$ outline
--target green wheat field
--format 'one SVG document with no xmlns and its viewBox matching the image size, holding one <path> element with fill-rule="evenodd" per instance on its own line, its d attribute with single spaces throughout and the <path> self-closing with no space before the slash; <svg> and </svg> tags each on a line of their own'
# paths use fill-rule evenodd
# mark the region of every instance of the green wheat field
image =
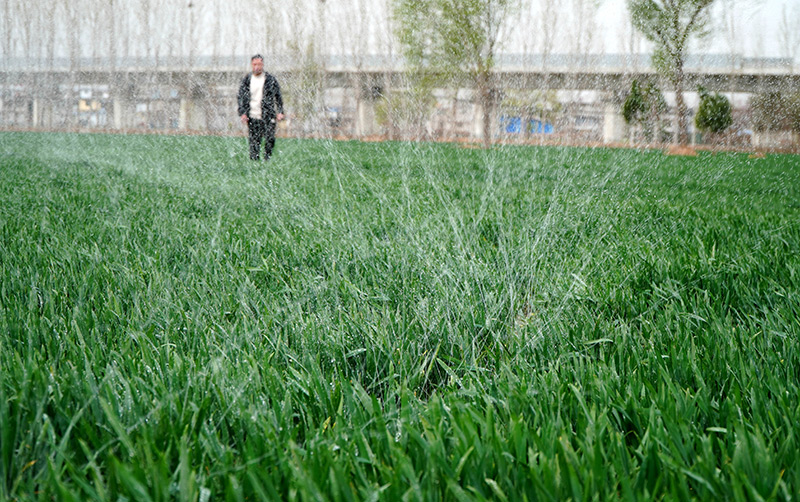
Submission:
<svg viewBox="0 0 800 502">
<path fill-rule="evenodd" d="M 343 142 L 281 139 L 270 163 L 249 162 L 244 138 L 0 132 L 0 500 L 117 501 L 369 501 L 798 500 L 800 476 L 800 156 L 702 152 L 696 157 L 669 157 L 659 151 L 506 146 L 481 151 L 448 144 Z"/>
</svg>

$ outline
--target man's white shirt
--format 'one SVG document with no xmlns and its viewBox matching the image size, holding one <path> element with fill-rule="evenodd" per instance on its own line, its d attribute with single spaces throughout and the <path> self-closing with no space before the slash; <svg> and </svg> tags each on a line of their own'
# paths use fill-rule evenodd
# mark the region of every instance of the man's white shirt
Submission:
<svg viewBox="0 0 800 502">
<path fill-rule="evenodd" d="M 261 75 L 251 75 L 250 86 L 250 118 L 255 119 L 262 119 L 262 114 L 261 103 L 263 96 L 263 90 L 266 77 L 266 73 L 261 72 Z"/>
</svg>

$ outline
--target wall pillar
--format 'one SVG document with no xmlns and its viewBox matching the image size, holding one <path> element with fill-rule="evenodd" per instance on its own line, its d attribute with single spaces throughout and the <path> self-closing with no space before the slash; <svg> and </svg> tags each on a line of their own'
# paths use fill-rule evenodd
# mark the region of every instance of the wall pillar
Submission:
<svg viewBox="0 0 800 502">
<path fill-rule="evenodd" d="M 473 114 L 472 127 L 472 139 L 479 139 L 483 138 L 483 108 L 480 104 L 476 103 L 472 107 Z"/>
<path fill-rule="evenodd" d="M 199 100 L 188 98 L 181 98 L 180 105 L 178 127 L 179 130 L 207 130 L 207 122 L 203 107 Z"/>
<path fill-rule="evenodd" d="M 368 99 L 358 99 L 356 103 L 356 135 L 360 137 L 374 135 L 377 129 L 376 125 L 375 110 L 375 101 Z"/>
<path fill-rule="evenodd" d="M 604 109 L 603 140 L 605 144 L 621 142 L 626 140 L 628 133 L 628 127 L 623 116 L 620 112 L 619 107 L 612 103 L 606 103 Z"/>
<path fill-rule="evenodd" d="M 30 119 L 31 127 L 35 128 L 39 127 L 40 123 L 40 115 L 41 105 L 39 99 L 34 98 L 32 101 L 31 110 L 31 115 Z"/>
<path fill-rule="evenodd" d="M 114 98 L 112 101 L 112 114 L 113 128 L 119 130 L 123 129 L 123 121 L 122 117 L 123 113 L 123 104 L 121 98 Z"/>
</svg>

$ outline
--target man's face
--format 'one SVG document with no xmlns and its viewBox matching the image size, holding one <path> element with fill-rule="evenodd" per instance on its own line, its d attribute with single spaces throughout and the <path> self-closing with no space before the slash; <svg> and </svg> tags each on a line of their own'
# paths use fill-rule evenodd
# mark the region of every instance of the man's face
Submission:
<svg viewBox="0 0 800 502">
<path fill-rule="evenodd" d="M 263 60 L 259 58 L 258 58 L 251 60 L 252 69 L 252 73 L 255 75 L 260 75 L 263 71 Z"/>
</svg>

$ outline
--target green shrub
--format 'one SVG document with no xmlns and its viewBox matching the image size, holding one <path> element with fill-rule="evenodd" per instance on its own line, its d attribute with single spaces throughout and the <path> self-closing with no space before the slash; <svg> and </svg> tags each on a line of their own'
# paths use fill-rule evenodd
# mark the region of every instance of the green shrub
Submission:
<svg viewBox="0 0 800 502">
<path fill-rule="evenodd" d="M 701 131 L 705 132 L 720 133 L 729 127 L 732 123 L 732 111 L 730 102 L 727 97 L 718 93 L 709 93 L 705 88 L 700 87 L 699 92 L 701 97 L 698 112 L 695 118 L 695 125 Z"/>
<path fill-rule="evenodd" d="M 634 80 L 631 86 L 631 90 L 627 98 L 623 104 L 622 112 L 625 120 L 629 125 L 637 124 L 641 126 L 643 134 L 648 141 L 652 139 L 656 128 L 660 126 L 661 116 L 667 109 L 667 105 L 662 93 L 658 87 L 651 83 L 640 84 L 638 80 Z"/>
</svg>

